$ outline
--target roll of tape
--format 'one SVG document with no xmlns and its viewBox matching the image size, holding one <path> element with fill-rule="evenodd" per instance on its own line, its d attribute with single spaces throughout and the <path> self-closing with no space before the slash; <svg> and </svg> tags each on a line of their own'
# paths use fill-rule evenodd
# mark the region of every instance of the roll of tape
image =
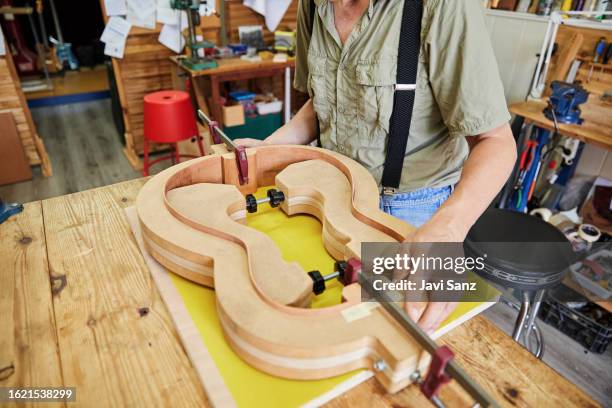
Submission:
<svg viewBox="0 0 612 408">
<path fill-rule="evenodd" d="M 596 226 L 589 224 L 581 224 L 578 230 L 578 236 L 583 240 L 588 243 L 593 243 L 598 241 L 601 236 L 601 232 Z"/>
<path fill-rule="evenodd" d="M 535 216 L 547 222 L 551 219 L 552 215 L 553 215 L 551 210 L 547 208 L 539 208 L 532 210 L 529 215 Z"/>
</svg>

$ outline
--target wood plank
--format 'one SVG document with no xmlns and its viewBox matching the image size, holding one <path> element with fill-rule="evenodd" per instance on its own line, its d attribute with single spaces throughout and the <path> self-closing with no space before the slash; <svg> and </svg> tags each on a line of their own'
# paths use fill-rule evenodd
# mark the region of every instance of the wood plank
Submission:
<svg viewBox="0 0 612 408">
<path fill-rule="evenodd" d="M 71 386 L 63 382 L 56 332 L 45 240 L 43 216 L 40 202 L 26 204 L 22 213 L 12 217 L 0 226 L 0 283 L 0 387 L 52 387 Z M 50 403 L 43 405 L 56 407 L 64 404 Z M 41 404 L 28 403 L 24 406 L 41 406 Z M 25 404 L 17 404 L 21 408 Z"/>
<path fill-rule="evenodd" d="M 169 58 L 169 59 L 186 71 L 193 77 L 204 76 L 210 76 L 222 74 L 233 74 L 256 71 L 262 71 L 270 69 L 282 69 L 287 67 L 294 68 L 295 66 L 295 60 L 289 60 L 285 62 L 261 61 L 254 62 L 243 60 L 239 58 L 230 58 L 218 60 L 218 67 L 205 70 L 194 71 L 186 68 L 178 63 L 176 55 Z"/>
<path fill-rule="evenodd" d="M 170 405 L 177 406 L 201 406 L 207 404 L 202 388 L 180 343 L 168 312 L 162 301 L 139 251 L 123 212 L 123 208 L 132 204 L 143 180 L 134 181 L 43 201 L 49 261 L 52 274 L 56 279 L 65 279 L 66 285 L 54 298 L 59 344 L 65 382 L 78 388 L 80 404 L 84 406 L 125 406 L 129 405 L 150 406 Z"/>
<path fill-rule="evenodd" d="M 556 65 L 555 69 L 550 76 L 547 82 L 549 84 L 553 81 L 565 81 L 571 65 L 578 55 L 584 41 L 584 36 L 578 32 L 572 35 L 569 42 L 564 47 Z M 549 92 L 551 88 L 547 87 L 547 91 Z"/>
</svg>

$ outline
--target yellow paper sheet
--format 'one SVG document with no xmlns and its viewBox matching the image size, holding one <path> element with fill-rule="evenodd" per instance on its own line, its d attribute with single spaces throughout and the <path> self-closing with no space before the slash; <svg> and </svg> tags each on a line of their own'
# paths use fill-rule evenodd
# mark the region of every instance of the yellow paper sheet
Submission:
<svg viewBox="0 0 612 408">
<path fill-rule="evenodd" d="M 224 339 L 219 321 L 217 317 L 214 291 L 186 280 L 172 273 L 171 279 L 179 293 L 206 346 L 236 402 L 241 407 L 297 407 L 309 402 L 356 375 L 357 371 L 325 380 L 307 381 L 288 380 L 266 374 L 248 365 L 235 354 Z M 247 221 L 248 225 L 270 236 L 280 248 L 285 260 L 298 262 L 306 271 L 319 270 L 324 274 L 331 272 L 335 260 L 325 251 L 322 240 L 322 226 L 316 218 L 305 215 L 288 216 L 279 209 L 272 209 L 267 205 L 261 205 L 257 214 L 248 214 Z M 330 282 L 327 290 L 314 301 L 313 307 L 323 307 L 339 303 L 341 299 L 342 285 L 338 281 Z M 482 302 L 461 303 L 443 325 L 449 324 L 481 306 Z M 265 196 L 266 188 L 258 190 L 257 197 Z M 311 340 L 316 343 L 316 337 Z"/>
</svg>

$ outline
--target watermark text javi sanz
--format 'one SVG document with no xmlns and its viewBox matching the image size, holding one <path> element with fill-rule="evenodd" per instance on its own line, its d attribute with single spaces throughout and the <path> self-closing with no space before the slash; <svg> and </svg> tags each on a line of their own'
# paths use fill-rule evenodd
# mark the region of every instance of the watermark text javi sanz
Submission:
<svg viewBox="0 0 612 408">
<path fill-rule="evenodd" d="M 476 257 L 464 255 L 462 243 L 421 243 L 415 244 L 363 243 L 362 248 L 362 290 L 363 300 L 374 300 L 371 295 L 376 292 L 385 292 L 387 299 L 394 301 L 421 301 L 426 299 L 430 301 L 489 301 L 490 291 L 482 286 L 487 284 L 470 272 L 481 272 L 486 266 L 486 254 Z"/>
</svg>

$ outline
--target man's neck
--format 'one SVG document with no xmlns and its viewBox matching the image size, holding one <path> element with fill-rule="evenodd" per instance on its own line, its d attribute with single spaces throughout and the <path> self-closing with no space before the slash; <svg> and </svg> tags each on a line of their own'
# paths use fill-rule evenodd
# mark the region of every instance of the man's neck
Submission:
<svg viewBox="0 0 612 408">
<path fill-rule="evenodd" d="M 355 24 L 361 17 L 369 7 L 370 0 L 333 0 L 335 25 L 341 40 L 342 44 L 344 44 L 349 36 Z"/>
</svg>

